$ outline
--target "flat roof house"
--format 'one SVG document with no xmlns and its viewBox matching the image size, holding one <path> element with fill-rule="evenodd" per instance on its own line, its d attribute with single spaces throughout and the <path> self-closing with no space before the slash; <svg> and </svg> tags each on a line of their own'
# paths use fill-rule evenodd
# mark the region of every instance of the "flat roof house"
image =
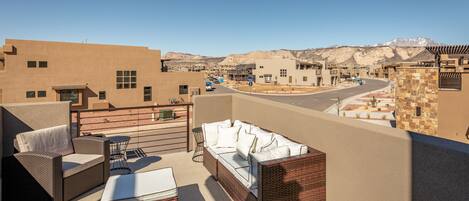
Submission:
<svg viewBox="0 0 469 201">
<path fill-rule="evenodd" d="M 255 76 L 256 83 L 263 84 L 297 85 L 310 86 L 326 86 L 335 85 L 338 81 L 338 74 L 331 74 L 331 70 L 325 68 L 325 62 L 307 62 L 290 59 L 279 59 L 275 58 L 273 59 L 262 59 L 256 60 L 256 67 L 253 73 Z"/>
<path fill-rule="evenodd" d="M 0 103 L 42 102 L 51 101 L 71 101 L 74 108 L 96 108 L 119 107 L 140 105 L 166 104 L 172 102 L 190 102 L 192 95 L 204 93 L 204 81 L 202 73 L 186 72 L 182 73 L 162 72 L 161 50 L 153 50 L 146 47 L 134 46 L 108 45 L 91 44 L 7 39 L 0 53 Z"/>
</svg>

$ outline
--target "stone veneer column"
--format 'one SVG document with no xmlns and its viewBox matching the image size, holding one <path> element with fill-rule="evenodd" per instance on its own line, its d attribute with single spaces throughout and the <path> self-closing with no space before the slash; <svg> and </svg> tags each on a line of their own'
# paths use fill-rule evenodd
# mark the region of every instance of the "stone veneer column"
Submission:
<svg viewBox="0 0 469 201">
<path fill-rule="evenodd" d="M 397 127 L 402 129 L 430 135 L 436 135 L 438 128 L 438 120 L 437 116 L 438 106 L 438 68 L 434 67 L 403 67 L 397 68 L 396 99 L 396 123 Z M 418 107 L 421 107 L 421 115 L 417 116 L 416 112 Z"/>
</svg>

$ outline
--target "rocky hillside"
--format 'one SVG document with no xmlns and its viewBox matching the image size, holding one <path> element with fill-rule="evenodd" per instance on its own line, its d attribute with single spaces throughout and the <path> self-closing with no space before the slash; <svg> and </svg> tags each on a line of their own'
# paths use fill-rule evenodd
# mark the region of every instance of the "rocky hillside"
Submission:
<svg viewBox="0 0 469 201">
<path fill-rule="evenodd" d="M 211 57 L 181 53 L 177 53 L 171 52 L 166 54 L 164 58 L 174 58 L 173 62 L 185 62 L 189 61 L 194 62 L 198 61 L 202 62 L 207 61 L 218 62 L 218 65 L 231 65 L 253 63 L 258 59 L 279 58 L 285 58 L 307 60 L 312 61 L 325 60 L 329 63 L 351 66 L 378 66 L 381 64 L 387 64 L 403 62 L 408 62 L 433 59 L 433 56 L 425 50 L 424 46 L 431 45 L 437 45 L 439 44 L 427 38 L 413 38 L 407 39 L 400 38 L 387 42 L 371 46 L 340 46 L 325 48 L 318 48 L 302 50 L 284 50 L 286 49 L 267 51 L 254 51 L 243 54 L 234 54 L 223 57 L 219 57 L 215 59 Z"/>
</svg>

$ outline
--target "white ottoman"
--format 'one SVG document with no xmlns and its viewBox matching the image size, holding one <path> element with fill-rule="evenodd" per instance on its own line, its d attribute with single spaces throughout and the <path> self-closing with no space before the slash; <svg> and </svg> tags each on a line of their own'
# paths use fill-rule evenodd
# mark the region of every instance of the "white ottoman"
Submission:
<svg viewBox="0 0 469 201">
<path fill-rule="evenodd" d="M 101 201 L 124 200 L 177 200 L 177 188 L 173 173 L 172 168 L 165 168 L 147 172 L 113 176 L 109 177 L 102 196 Z"/>
</svg>

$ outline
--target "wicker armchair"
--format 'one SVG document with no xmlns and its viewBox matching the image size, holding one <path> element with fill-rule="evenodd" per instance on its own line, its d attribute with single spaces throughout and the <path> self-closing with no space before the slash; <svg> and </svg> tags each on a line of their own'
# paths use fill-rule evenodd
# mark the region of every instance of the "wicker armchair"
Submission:
<svg viewBox="0 0 469 201">
<path fill-rule="evenodd" d="M 41 152 L 32 151 L 17 153 L 3 161 L 6 174 L 4 178 L 4 187 L 7 186 L 3 193 L 6 200 L 55 200 L 60 201 L 65 200 L 69 200 L 106 182 L 109 176 L 110 171 L 109 162 L 109 140 L 105 138 L 93 137 L 81 137 L 72 139 L 73 149 L 74 153 L 67 155 L 63 155 L 59 153 Z M 90 160 L 89 157 L 95 157 Z"/>
</svg>

